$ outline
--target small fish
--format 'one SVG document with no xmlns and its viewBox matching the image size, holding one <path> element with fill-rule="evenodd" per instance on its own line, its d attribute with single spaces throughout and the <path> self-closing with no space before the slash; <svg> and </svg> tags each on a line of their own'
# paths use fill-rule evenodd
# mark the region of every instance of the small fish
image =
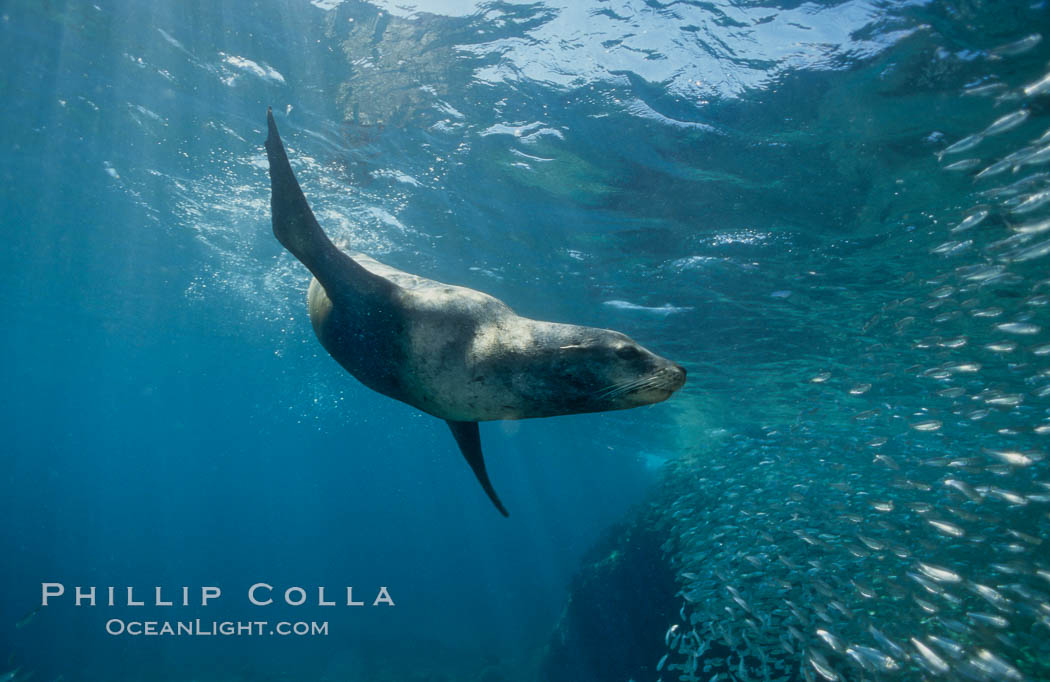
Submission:
<svg viewBox="0 0 1050 682">
<path fill-rule="evenodd" d="M 999 450 L 984 448 L 983 452 L 997 457 L 1008 464 L 1021 467 L 1028 466 L 1035 462 L 1040 461 L 1046 456 L 1042 453 L 1032 452 L 1023 452 L 1011 450 Z"/>
<path fill-rule="evenodd" d="M 821 639 L 837 654 L 843 654 L 846 650 L 845 644 L 834 634 L 828 632 L 822 628 L 818 628 L 817 632 L 817 636 Z"/>
<path fill-rule="evenodd" d="M 1018 225 L 1011 226 L 1012 230 L 1018 233 L 1025 234 L 1040 234 L 1049 230 L 1050 230 L 1050 218 Z"/>
<path fill-rule="evenodd" d="M 963 90 L 961 94 L 965 96 L 976 96 L 985 97 L 990 96 L 1006 88 L 1006 84 L 999 82 L 993 82 L 969 88 Z"/>
<path fill-rule="evenodd" d="M 1050 595 L 1036 591 L 1019 584 L 1013 584 L 1008 586 L 1008 588 L 1026 600 L 1033 602 L 1038 602 L 1045 603 L 1050 600 Z"/>
<path fill-rule="evenodd" d="M 940 154 L 945 155 L 954 154 L 969 150 L 978 145 L 984 139 L 983 135 L 978 133 L 966 137 L 956 142 L 943 150 Z"/>
<path fill-rule="evenodd" d="M 986 136 L 1004 133 L 1017 127 L 1025 122 L 1031 113 L 1026 109 L 1021 109 L 1001 117 L 988 126 L 983 133 Z"/>
<path fill-rule="evenodd" d="M 926 521 L 937 530 L 942 533 L 954 537 L 961 537 L 965 535 L 965 533 L 963 529 L 956 525 L 946 521 L 929 518 Z"/>
<path fill-rule="evenodd" d="M 964 648 L 956 642 L 946 637 L 942 637 L 934 635 L 930 635 L 926 637 L 931 643 L 935 644 L 953 658 L 958 658 L 962 656 L 964 652 Z"/>
<path fill-rule="evenodd" d="M 1046 240 L 1027 247 L 1016 250 L 1004 255 L 1003 259 L 1015 262 L 1021 262 L 1041 257 L 1050 254 L 1050 240 Z"/>
<path fill-rule="evenodd" d="M 1021 165 L 1039 165 L 1050 161 L 1050 144 L 1034 151 L 1028 155 L 1021 161 Z"/>
<path fill-rule="evenodd" d="M 1025 95 L 1031 97 L 1037 95 L 1041 95 L 1050 91 L 1050 73 L 1047 73 L 1043 78 L 1030 84 L 1024 88 Z"/>
<path fill-rule="evenodd" d="M 989 198 L 1014 196 L 1023 192 L 1030 187 L 1041 185 L 1050 175 L 1050 173 L 1037 173 L 1026 177 L 1010 185 L 1003 187 L 998 187 L 980 192 L 980 195 Z"/>
<path fill-rule="evenodd" d="M 1007 533 L 1029 544 L 1036 545 L 1042 545 L 1042 539 L 1038 537 L 1013 529 L 1009 529 Z M 1029 494 L 1028 499 L 1033 498 Z"/>
<path fill-rule="evenodd" d="M 996 325 L 996 328 L 1006 333 L 1022 335 L 1030 335 L 1040 333 L 1041 327 L 1032 323 L 1024 322 L 1009 322 Z"/>
<path fill-rule="evenodd" d="M 1012 611 L 1012 602 L 998 591 L 993 588 L 973 582 L 970 586 L 973 591 L 998 609 L 1007 612 Z"/>
<path fill-rule="evenodd" d="M 846 653 L 867 670 L 871 671 L 886 672 L 893 672 L 900 669 L 898 662 L 890 656 L 874 648 L 858 645 L 852 645 L 848 648 Z"/>
<path fill-rule="evenodd" d="M 1028 504 L 1028 500 L 1024 497 L 1014 492 L 996 487 L 993 486 L 988 488 L 988 493 L 1013 505 L 1022 506 Z"/>
<path fill-rule="evenodd" d="M 656 314 L 664 316 L 691 311 L 694 308 L 690 306 L 673 306 L 668 303 L 657 307 L 645 306 L 621 300 L 611 300 L 603 302 L 604 305 L 622 310 L 627 310 L 646 313 Z"/>
<path fill-rule="evenodd" d="M 977 612 L 968 612 L 967 616 L 976 623 L 991 626 L 1000 629 L 1006 629 L 1009 625 L 1009 621 L 1000 615 Z"/>
<path fill-rule="evenodd" d="M 38 605 L 25 614 L 15 624 L 16 629 L 20 629 L 26 626 L 32 622 L 42 608 L 42 605 Z M 4 682 L 3 678 L 0 676 L 0 682 Z"/>
<path fill-rule="evenodd" d="M 1019 215 L 1033 212 L 1041 208 L 1050 202 L 1050 190 L 1044 190 L 1029 195 L 1015 207 L 1011 209 L 1011 214 Z"/>
<path fill-rule="evenodd" d="M 877 454 L 874 461 L 885 465 L 895 471 L 900 471 L 901 465 L 897 464 L 897 461 L 887 454 Z"/>
<path fill-rule="evenodd" d="M 940 254 L 949 256 L 961 253 L 973 246 L 973 240 L 964 240 L 960 241 L 949 241 L 941 244 L 931 249 L 932 253 Z M 911 319 L 912 322 L 915 318 L 902 318 L 902 321 L 898 323 L 898 329 L 904 319 Z"/>
<path fill-rule="evenodd" d="M 906 660 L 908 657 L 905 651 L 894 642 L 887 637 L 873 625 L 869 625 L 869 631 L 878 643 L 889 651 L 891 655 L 899 659 Z"/>
<path fill-rule="evenodd" d="M 871 555 L 871 552 L 854 543 L 847 543 L 845 547 L 848 552 L 853 556 L 857 558 L 865 558 Z"/>
<path fill-rule="evenodd" d="M 913 580 L 921 586 L 928 592 L 935 595 L 943 595 L 945 591 L 941 586 L 925 577 L 909 570 L 906 574 L 906 576 Z"/>
<path fill-rule="evenodd" d="M 939 612 L 939 608 L 935 605 L 913 594 L 912 599 L 926 614 L 935 614 Z"/>
<path fill-rule="evenodd" d="M 958 272 L 960 277 L 975 282 L 985 281 L 1002 273 L 1007 269 L 1002 265 L 974 265 L 971 267 L 961 268 L 954 272 Z M 983 317 L 975 313 L 974 313 L 974 317 Z"/>
<path fill-rule="evenodd" d="M 842 679 L 839 675 L 830 665 L 824 657 L 819 652 L 811 650 L 808 655 L 808 659 L 810 664 L 820 676 L 829 682 L 838 682 Z"/>
<path fill-rule="evenodd" d="M 980 209 L 970 214 L 951 230 L 953 233 L 967 230 L 977 226 L 987 218 L 990 212 L 986 209 Z"/>
<path fill-rule="evenodd" d="M 983 501 L 983 499 L 972 486 L 963 481 L 955 479 L 946 479 L 943 484 L 956 490 L 957 490 L 967 497 L 970 501 L 979 503 Z"/>
<path fill-rule="evenodd" d="M 977 180 L 997 175 L 1009 169 L 1014 165 L 1014 161 L 1011 159 L 1002 159 L 993 163 L 977 173 L 974 177 Z"/>
<path fill-rule="evenodd" d="M 861 596 L 867 599 L 875 598 L 878 595 L 872 587 L 855 579 L 851 579 L 851 582 Z"/>
<path fill-rule="evenodd" d="M 939 430 L 942 426 L 941 420 L 931 419 L 921 421 L 911 424 L 911 428 L 917 431 L 921 431 L 926 432 Z"/>
<path fill-rule="evenodd" d="M 1041 34 L 1037 33 L 1033 33 L 1018 40 L 995 48 L 990 51 L 990 54 L 997 57 L 1004 57 L 1020 55 L 1029 51 L 1035 47 L 1041 42 L 1042 38 Z"/>
<path fill-rule="evenodd" d="M 950 669 L 949 665 L 931 649 L 919 640 L 913 637 L 910 640 L 912 644 L 919 653 L 921 657 L 914 659 L 930 672 L 936 675 L 947 673 Z"/>
<path fill-rule="evenodd" d="M 946 568 L 918 561 L 917 565 L 920 571 L 929 578 L 938 582 L 959 583 L 962 579 L 960 575 Z"/>
<path fill-rule="evenodd" d="M 986 649 L 979 649 L 977 658 L 972 661 L 977 667 L 983 670 L 987 670 L 995 679 L 1001 679 L 1022 680 L 1023 676 L 1018 670 L 1001 659 Z"/>
<path fill-rule="evenodd" d="M 944 170 L 949 171 L 955 171 L 960 172 L 970 170 L 981 164 L 981 160 L 977 158 L 967 158 L 944 166 Z"/>
<path fill-rule="evenodd" d="M 858 539 L 872 551 L 881 551 L 885 549 L 885 544 L 873 538 L 863 535 L 857 535 Z"/>
</svg>

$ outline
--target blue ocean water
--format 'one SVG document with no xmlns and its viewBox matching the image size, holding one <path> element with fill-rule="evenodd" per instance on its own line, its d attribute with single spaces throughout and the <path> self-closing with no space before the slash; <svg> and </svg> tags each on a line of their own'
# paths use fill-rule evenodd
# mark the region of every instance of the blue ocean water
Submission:
<svg viewBox="0 0 1050 682">
<path fill-rule="evenodd" d="M 681 612 L 652 635 L 666 645 L 634 679 L 921 679 L 1045 679 L 1050 673 L 1048 410 L 1046 232 L 1050 208 L 1047 7 L 1044 2 L 357 2 L 147 3 L 105 1 L 0 3 L 2 195 L 3 412 L 1 674 L 45 680 L 523 680 L 556 678 L 543 659 L 587 552 L 613 524 L 650 509 L 667 539 L 659 558 L 675 573 Z M 336 240 L 409 272 L 491 293 L 525 316 L 617 329 L 689 369 L 689 383 L 667 403 L 624 412 L 481 425 L 487 465 L 511 518 L 495 513 L 439 421 L 367 390 L 339 368 L 316 342 L 305 311 L 306 270 L 272 238 L 264 142 L 266 106 L 273 106 L 298 176 L 319 220 Z M 155 637 L 106 634 L 108 619 L 329 621 L 327 637 Z M 73 606 L 76 586 L 133 587 L 149 606 Z M 306 606 L 251 606 L 246 592 L 254 582 L 309 590 Z M 175 593 L 220 585 L 223 597 L 206 607 L 153 606 L 154 586 Z M 396 606 L 317 606 L 317 585 L 370 603 L 385 585 Z M 70 594 L 37 611 L 42 583 L 61 582 Z M 609 640 L 580 658 L 616 657 L 621 643 Z"/>
</svg>

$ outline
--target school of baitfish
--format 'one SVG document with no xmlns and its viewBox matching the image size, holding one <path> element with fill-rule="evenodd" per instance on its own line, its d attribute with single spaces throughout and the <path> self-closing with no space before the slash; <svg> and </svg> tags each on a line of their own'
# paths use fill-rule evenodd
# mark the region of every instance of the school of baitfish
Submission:
<svg viewBox="0 0 1050 682">
<path fill-rule="evenodd" d="M 1050 427 L 1050 131 L 1045 129 L 1050 74 L 1020 84 L 989 76 L 959 92 L 960 97 L 990 99 L 995 114 L 981 130 L 945 143 L 934 160 L 944 173 L 971 175 L 973 201 L 957 214 L 932 219 L 942 237 L 924 250 L 916 268 L 893 281 L 889 299 L 858 329 L 848 331 L 858 351 L 836 367 L 798 377 L 805 403 L 791 427 L 765 427 L 762 436 L 737 436 L 715 457 L 696 453 L 677 463 L 670 479 L 676 498 L 668 513 L 674 531 L 665 548 L 677 572 L 683 608 L 664 636 L 668 652 L 653 665 L 663 680 L 808 680 L 953 679 L 981 681 L 1050 679 L 1050 463 L 1046 455 Z M 998 60 L 1025 53 L 1042 40 L 1036 33 L 991 53 Z M 848 435 L 828 435 L 828 419 L 849 421 Z"/>
</svg>

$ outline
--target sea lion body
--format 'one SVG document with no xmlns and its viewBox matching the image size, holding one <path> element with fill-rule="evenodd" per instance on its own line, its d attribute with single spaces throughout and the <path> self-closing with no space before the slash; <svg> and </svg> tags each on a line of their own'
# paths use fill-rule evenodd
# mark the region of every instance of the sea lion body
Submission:
<svg viewBox="0 0 1050 682">
<path fill-rule="evenodd" d="M 308 308 L 313 328 L 323 347 L 349 372 L 369 388 L 447 421 L 462 451 L 493 503 L 506 515 L 485 473 L 477 421 L 531 418 L 631 408 L 664 400 L 685 383 L 685 369 L 647 350 L 619 332 L 576 325 L 540 321 L 518 316 L 502 301 L 473 289 L 445 284 L 392 268 L 362 254 L 349 254 L 338 249 L 321 230 L 293 174 L 272 115 L 269 111 L 267 147 L 271 174 L 274 235 L 315 275 L 308 290 Z"/>
<path fill-rule="evenodd" d="M 368 271 L 397 285 L 392 306 L 380 322 L 372 306 L 335 307 L 316 277 L 310 282 L 308 308 L 315 332 L 324 347 L 348 371 L 372 389 L 409 404 L 442 419 L 454 421 L 481 421 L 543 417 L 632 407 L 665 399 L 681 384 L 674 381 L 685 373 L 616 332 L 575 325 L 545 322 L 518 316 L 504 302 L 476 290 L 437 282 L 392 268 L 362 254 L 347 254 Z M 602 400 L 596 395 L 647 371 L 667 374 L 667 382 L 653 385 L 649 392 L 630 393 L 618 402 Z M 615 354 L 634 354 L 634 367 L 625 367 L 615 374 L 616 364 L 627 364 Z"/>
</svg>

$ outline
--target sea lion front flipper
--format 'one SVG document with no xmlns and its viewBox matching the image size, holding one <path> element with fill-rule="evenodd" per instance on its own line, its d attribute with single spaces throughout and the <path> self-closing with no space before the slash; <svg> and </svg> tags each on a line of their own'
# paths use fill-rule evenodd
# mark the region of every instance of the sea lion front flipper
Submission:
<svg viewBox="0 0 1050 682">
<path fill-rule="evenodd" d="M 484 490 L 502 515 L 506 517 L 510 515 L 501 502 L 493 488 L 487 474 L 482 454 L 478 422 L 465 422 L 446 420 L 460 449 Z"/>
<path fill-rule="evenodd" d="M 271 110 L 267 109 L 268 135 L 265 144 L 268 158 L 271 183 L 271 206 L 273 231 L 279 242 L 309 269 L 332 299 L 357 300 L 364 294 L 389 294 L 394 286 L 389 280 L 371 273 L 335 246 L 325 234 L 311 210 L 291 167 Z"/>
</svg>

